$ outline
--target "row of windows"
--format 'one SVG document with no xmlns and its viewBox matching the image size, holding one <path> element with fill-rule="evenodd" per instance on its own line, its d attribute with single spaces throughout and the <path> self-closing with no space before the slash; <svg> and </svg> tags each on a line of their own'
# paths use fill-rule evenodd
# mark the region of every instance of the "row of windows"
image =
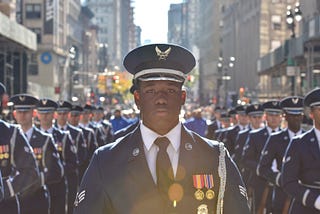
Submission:
<svg viewBox="0 0 320 214">
<path fill-rule="evenodd" d="M 33 19 L 37 19 L 41 18 L 41 4 L 26 4 L 26 18 Z"/>
</svg>

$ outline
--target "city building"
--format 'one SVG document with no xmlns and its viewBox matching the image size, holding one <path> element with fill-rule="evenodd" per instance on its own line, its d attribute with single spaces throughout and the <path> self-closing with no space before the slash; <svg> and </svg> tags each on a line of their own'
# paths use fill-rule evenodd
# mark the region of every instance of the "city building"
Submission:
<svg viewBox="0 0 320 214">
<path fill-rule="evenodd" d="M 222 49 L 225 57 L 233 56 L 235 59 L 234 67 L 229 71 L 230 81 L 226 90 L 235 94 L 239 94 L 239 89 L 244 89 L 244 93 L 253 101 L 260 99 L 271 97 L 279 97 L 275 94 L 270 96 L 267 87 L 272 88 L 280 94 L 284 93 L 275 85 L 285 80 L 277 74 L 277 71 L 275 71 L 273 80 L 266 79 L 266 77 L 260 73 L 260 57 L 279 48 L 291 36 L 291 32 L 286 23 L 287 10 L 287 6 L 294 6 L 296 2 L 292 0 L 281 1 L 277 0 L 238 0 L 225 9 L 223 17 Z M 297 34 L 300 28 L 297 25 Z M 273 82 L 272 87 L 268 82 Z"/>
<path fill-rule="evenodd" d="M 139 29 L 137 29 L 133 22 L 134 9 L 131 5 L 131 0 L 103 0 L 105 1 L 97 0 L 87 0 L 85 3 L 93 12 L 95 15 L 93 19 L 94 24 L 99 27 L 98 36 L 98 41 L 100 45 L 104 50 L 105 54 L 105 65 L 108 70 L 117 71 L 123 70 L 122 62 L 123 58 L 128 51 L 134 48 L 140 44 L 140 38 L 137 38 L 137 34 L 139 34 Z"/>
<path fill-rule="evenodd" d="M 260 99 L 266 98 L 281 97 L 288 95 L 300 95 L 302 96 L 315 87 L 318 87 L 320 83 L 320 27 L 320 2 L 316 0 L 301 0 L 299 7 L 301 11 L 302 20 L 298 23 L 295 24 L 301 28 L 301 33 L 292 31 L 296 36 L 289 38 L 284 44 L 274 51 L 268 53 L 260 58 L 258 64 L 258 70 L 260 75 L 260 79 L 264 78 L 264 85 L 263 92 L 260 93 Z"/>
<path fill-rule="evenodd" d="M 26 76 L 27 76 L 29 60 L 31 54 L 37 50 L 36 34 L 30 30 L 20 24 L 16 20 L 16 6 L 15 1 L 4 0 L 0 0 L 0 69 L 0 81 L 6 86 L 8 95 L 10 96 L 17 93 L 23 93 L 27 92 L 28 86 Z"/>
</svg>

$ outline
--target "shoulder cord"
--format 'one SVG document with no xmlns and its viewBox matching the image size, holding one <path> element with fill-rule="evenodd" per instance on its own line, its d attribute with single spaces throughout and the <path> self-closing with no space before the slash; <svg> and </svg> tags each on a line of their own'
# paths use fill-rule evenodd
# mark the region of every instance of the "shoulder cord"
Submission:
<svg viewBox="0 0 320 214">
<path fill-rule="evenodd" d="M 18 128 L 14 127 L 14 131 L 10 140 L 11 152 L 11 163 L 15 169 L 16 165 L 15 162 L 14 157 L 15 143 L 17 134 Z"/>
<path fill-rule="evenodd" d="M 218 172 L 220 179 L 220 184 L 218 197 L 217 208 L 217 214 L 222 214 L 223 212 L 224 200 L 223 202 L 226 183 L 226 171 L 225 152 L 224 143 L 219 143 L 219 150 L 220 152 L 219 157 L 219 161 Z"/>
<path fill-rule="evenodd" d="M 65 149 L 68 136 L 69 138 L 69 133 L 63 133 L 62 144 L 62 158 L 65 163 Z"/>
</svg>

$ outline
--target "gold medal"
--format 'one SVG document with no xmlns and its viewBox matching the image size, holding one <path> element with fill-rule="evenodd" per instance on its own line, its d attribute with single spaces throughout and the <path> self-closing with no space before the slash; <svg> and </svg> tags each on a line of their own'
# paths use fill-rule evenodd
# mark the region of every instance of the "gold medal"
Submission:
<svg viewBox="0 0 320 214">
<path fill-rule="evenodd" d="M 197 214 L 208 214 L 208 208 L 206 204 L 202 204 L 198 206 L 197 210 Z"/>
<path fill-rule="evenodd" d="M 200 201 L 204 199 L 204 192 L 202 190 L 198 189 L 194 194 L 195 198 Z"/>
<path fill-rule="evenodd" d="M 212 200 L 215 196 L 215 194 L 213 190 L 209 189 L 209 191 L 208 189 L 206 193 L 206 197 L 208 200 Z"/>
<path fill-rule="evenodd" d="M 4 154 L 1 153 L 0 155 L 0 159 L 3 159 L 4 158 Z"/>
<path fill-rule="evenodd" d="M 4 156 L 5 159 L 8 159 L 9 157 L 9 153 L 5 153 Z"/>
</svg>

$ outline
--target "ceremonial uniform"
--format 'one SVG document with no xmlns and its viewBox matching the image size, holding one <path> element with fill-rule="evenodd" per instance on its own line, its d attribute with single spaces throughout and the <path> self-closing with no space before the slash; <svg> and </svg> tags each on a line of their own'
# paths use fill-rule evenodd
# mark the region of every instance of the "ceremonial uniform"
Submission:
<svg viewBox="0 0 320 214">
<path fill-rule="evenodd" d="M 19 201 L 17 196 L 19 193 L 28 192 L 30 189 L 30 187 L 39 184 L 40 177 L 35 158 L 32 149 L 27 140 L 24 136 L 21 130 L 16 126 L 12 125 L 0 120 L 0 131 L 1 135 L 0 142 L 0 167 L 2 174 L 2 178 L 4 194 L 4 200 L 0 202 L 0 209 L 1 213 L 7 214 L 20 213 L 20 208 Z"/>
<path fill-rule="evenodd" d="M 207 127 L 206 138 L 211 139 L 216 139 L 216 135 L 215 137 L 216 130 L 221 129 L 222 127 L 220 120 L 219 122 L 220 117 L 219 115 L 219 117 L 219 118 L 216 118 L 209 123 Z M 217 106 L 216 108 L 215 106 L 215 112 L 216 114 L 220 115 L 221 112 L 221 107 Z"/>
<path fill-rule="evenodd" d="M 64 171 L 64 175 L 59 182 L 48 184 L 48 188 L 50 193 L 50 199 L 51 203 L 50 212 L 52 214 L 61 214 L 66 213 L 67 209 L 67 183 L 66 174 L 72 173 L 76 172 L 77 166 L 77 150 L 76 146 L 72 144 L 71 139 L 69 132 L 65 132 L 56 128 L 52 123 L 53 115 L 58 106 L 56 102 L 50 99 L 40 99 L 37 108 L 39 115 L 40 124 L 40 128 L 43 132 L 51 134 L 54 140 L 54 144 L 59 154 L 60 160 L 63 165 Z"/>
<path fill-rule="evenodd" d="M 243 124 L 240 124 L 240 120 L 238 120 L 238 124 L 236 124 L 233 126 L 228 128 L 225 135 L 225 139 L 224 143 L 229 152 L 229 155 L 230 153 L 231 157 L 234 157 L 234 152 L 236 139 L 239 132 L 239 131 L 243 130 L 247 128 L 247 121 L 244 121 L 242 118 L 241 123 Z M 242 117 L 246 117 L 245 106 L 241 106 L 238 106 L 234 109 L 239 118 Z"/>
<path fill-rule="evenodd" d="M 137 87 L 134 93 L 135 102 L 140 110 L 143 119 L 138 127 L 132 132 L 112 143 L 97 149 L 85 174 L 80 187 L 75 204 L 75 214 L 84 213 L 107 213 L 130 214 L 137 213 L 141 214 L 148 213 L 162 214 L 173 213 L 200 213 L 204 214 L 211 213 L 249 213 L 249 209 L 247 204 L 246 191 L 239 172 L 222 143 L 203 138 L 193 132 L 186 129 L 179 121 L 179 114 L 181 110 L 181 105 L 185 102 L 186 92 L 182 87 L 186 75 L 195 65 L 195 59 L 189 51 L 179 46 L 168 44 L 152 44 L 136 48 L 125 57 L 124 62 L 126 69 L 134 75 L 134 83 Z"/>
<path fill-rule="evenodd" d="M 104 146 L 96 151 L 90 164 L 89 168 L 84 177 L 77 196 L 76 203 L 75 213 L 93 213 L 97 214 L 101 213 L 140 213 L 138 214 L 148 213 L 160 214 L 169 213 L 196 213 L 198 208 L 206 207 L 209 213 L 215 213 L 220 184 L 220 179 L 218 169 L 219 162 L 222 161 L 219 157 L 220 153 L 218 143 L 206 140 L 182 128 L 182 135 L 179 158 L 179 167 L 176 177 L 177 199 L 173 198 L 176 202 L 176 206 L 174 209 L 174 201 L 164 206 L 155 184 L 152 178 L 146 162 L 142 140 L 139 127 L 134 132 L 129 134 L 125 138 L 118 142 Z M 249 213 L 247 205 L 246 192 L 238 171 L 228 154 L 222 159 L 226 161 L 226 188 L 224 198 L 224 209 L 223 213 Z M 197 189 L 193 180 L 197 178 L 202 179 L 205 175 L 212 176 L 214 185 L 211 189 L 214 193 L 214 197 L 209 199 L 204 196 L 195 196 Z M 198 184 L 204 195 L 209 189 L 203 185 Z M 163 210 L 165 208 L 169 209 L 167 211 Z"/>
<path fill-rule="evenodd" d="M 70 172 L 66 173 L 67 178 L 68 190 L 68 213 L 72 213 L 72 209 L 76 194 L 78 189 L 80 177 L 79 179 L 79 172 L 80 168 L 84 166 L 86 164 L 88 152 L 87 151 L 87 146 L 85 142 L 82 130 L 67 123 L 67 121 L 63 120 L 64 124 L 59 124 L 59 117 L 57 120 L 57 128 L 69 132 L 69 133 L 71 137 L 71 142 L 75 147 L 77 155 L 77 167 L 72 171 L 68 171 Z M 60 113 L 65 114 L 63 113 L 69 114 L 72 108 L 72 104 L 70 102 L 66 101 L 57 101 L 58 105 L 57 112 Z"/>
<path fill-rule="evenodd" d="M 253 124 L 258 122 L 260 121 L 255 118 L 262 118 L 263 112 L 263 108 L 261 104 L 252 104 L 247 107 L 245 111 L 249 118 L 250 122 L 249 126 L 245 129 L 239 132 L 235 142 L 234 153 L 234 160 L 238 165 L 242 173 L 244 173 L 243 169 L 244 171 L 242 160 L 242 155 L 245 143 L 246 143 L 248 135 L 251 130 L 256 128 L 260 128 L 260 126 L 256 126 L 259 124 Z M 243 180 L 246 182 L 246 179 Z"/>
<path fill-rule="evenodd" d="M 261 177 L 256 174 L 256 170 L 260 159 L 261 152 L 271 132 L 275 132 L 279 130 L 279 127 L 274 127 L 273 131 L 268 125 L 262 129 L 253 130 L 249 132 L 248 139 L 244 147 L 243 154 L 243 163 L 245 168 L 250 171 L 250 177 L 247 184 L 248 186 L 249 196 L 253 199 L 252 209 L 257 211 L 263 209 L 267 208 L 267 213 L 271 208 L 271 195 L 269 191 L 269 186 L 265 179 Z M 281 115 L 281 109 L 279 105 L 279 101 L 270 101 L 263 104 L 263 108 L 267 114 Z M 280 125 L 280 119 L 278 125 Z"/>
<path fill-rule="evenodd" d="M 281 172 L 282 162 L 286 149 L 289 144 L 290 140 L 294 135 L 298 135 L 302 133 L 299 123 L 297 129 L 298 129 L 296 133 L 289 129 L 292 125 L 289 123 L 292 121 L 288 121 L 290 127 L 281 131 L 271 135 L 267 141 L 262 151 L 259 163 L 257 167 L 257 172 L 258 176 L 261 176 L 274 185 L 272 190 L 273 194 L 272 201 L 272 214 L 279 214 L 283 213 L 284 207 L 286 211 L 288 209 L 284 206 L 287 200 L 291 201 L 284 192 L 281 187 Z M 300 125 L 302 121 L 303 105 L 303 99 L 299 97 L 289 97 L 284 99 L 279 103 L 285 113 L 287 114 L 300 116 Z M 274 160 L 276 163 L 276 169 L 274 166 Z M 294 119 L 299 120 L 295 116 Z"/>
<path fill-rule="evenodd" d="M 84 139 L 86 146 L 87 150 L 87 154 L 88 154 L 84 164 L 81 165 L 79 169 L 79 184 L 81 181 L 81 179 L 88 165 L 92 155 L 95 150 L 98 146 L 97 141 L 95 137 L 94 132 L 91 128 L 85 127 L 80 124 L 79 125 L 80 115 L 83 111 L 83 107 L 82 107 L 78 105 L 72 105 L 72 108 L 70 112 L 69 123 L 75 127 L 79 128 L 82 130 Z"/>
<path fill-rule="evenodd" d="M 293 138 L 288 147 L 285 153 L 284 161 L 282 169 L 282 179 L 283 189 L 294 198 L 293 199 L 290 209 L 290 214 L 306 213 L 311 214 L 315 214 L 320 212 L 320 186 L 319 182 L 320 174 L 320 153 L 319 146 L 320 138 L 319 115 L 320 93 L 320 89 L 316 88 L 308 93 L 304 98 L 304 106 L 311 108 L 310 114 L 312 115 L 314 122 L 314 127 L 303 134 Z"/>
<path fill-rule="evenodd" d="M 21 209 L 22 213 L 49 213 L 50 203 L 50 196 L 46 185 L 60 182 L 64 174 L 62 162 L 61 161 L 57 150 L 54 144 L 54 141 L 51 135 L 43 133 L 34 126 L 31 131 L 32 133 L 31 138 L 28 140 L 33 149 L 38 165 L 41 177 L 41 188 L 35 190 L 34 194 L 27 195 L 21 197 Z"/>
<path fill-rule="evenodd" d="M 102 142 L 99 142 L 99 139 L 98 142 L 99 146 L 100 146 L 113 142 L 113 133 L 114 133 L 112 125 L 110 122 L 104 120 L 103 118 L 104 114 L 104 110 L 102 106 L 93 106 L 92 112 L 97 115 L 93 118 L 96 119 L 92 121 L 94 126 L 95 126 L 101 130 L 99 131 L 103 133 L 102 134 L 101 136 L 103 140 Z M 101 144 L 102 143 L 104 144 Z"/>
<path fill-rule="evenodd" d="M 63 175 L 63 169 L 61 161 L 58 153 L 54 144 L 52 136 L 48 134 L 42 132 L 32 124 L 32 116 L 33 110 L 39 102 L 39 100 L 32 96 L 25 94 L 18 94 L 10 98 L 10 101 L 14 104 L 14 108 L 16 112 L 16 117 L 17 121 L 21 126 L 32 148 L 35 155 L 37 161 L 40 174 L 40 188 L 37 186 L 34 187 L 32 192 L 26 193 L 27 194 L 22 193 L 20 197 L 21 201 L 21 213 L 49 213 L 50 203 L 50 198 L 49 193 L 47 189 L 47 184 L 56 183 L 60 181 Z"/>
</svg>

